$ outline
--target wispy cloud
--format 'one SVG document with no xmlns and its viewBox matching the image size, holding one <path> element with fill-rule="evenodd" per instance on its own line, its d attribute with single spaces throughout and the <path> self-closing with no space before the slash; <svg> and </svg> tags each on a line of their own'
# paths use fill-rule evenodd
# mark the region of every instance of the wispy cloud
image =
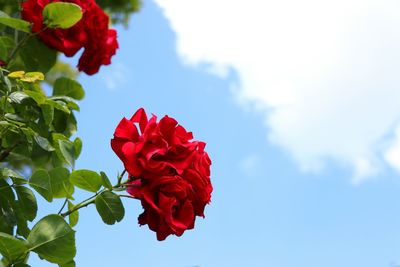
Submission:
<svg viewBox="0 0 400 267">
<path fill-rule="evenodd" d="M 102 79 L 104 82 L 107 89 L 113 91 L 119 89 L 117 88 L 127 84 L 129 75 L 131 75 L 124 64 L 120 63 L 116 63 L 106 68 L 105 67 L 102 71 Z"/>
<path fill-rule="evenodd" d="M 184 0 L 155 0 L 163 10 L 177 36 L 177 51 L 187 65 L 211 64 L 215 70 L 233 69 L 237 71 L 239 80 L 237 98 L 265 114 L 265 122 L 270 130 L 268 136 L 269 140 L 287 150 L 305 171 L 323 170 L 325 163 L 333 161 L 345 166 L 351 166 L 354 170 L 355 181 L 360 182 L 366 177 L 379 173 L 379 168 L 388 164 L 400 170 L 400 135 L 391 138 L 392 147 L 384 147 L 400 120 L 400 34 L 400 2 L 396 0 L 339 0 L 335 1 L 315 0 L 285 0 L 281 1 L 263 0 L 234 1 L 230 0 Z"/>
<path fill-rule="evenodd" d="M 239 162 L 239 168 L 242 173 L 245 177 L 251 177 L 255 175 L 258 171 L 260 167 L 261 162 L 259 156 L 255 155 L 249 155 L 245 157 Z"/>
</svg>

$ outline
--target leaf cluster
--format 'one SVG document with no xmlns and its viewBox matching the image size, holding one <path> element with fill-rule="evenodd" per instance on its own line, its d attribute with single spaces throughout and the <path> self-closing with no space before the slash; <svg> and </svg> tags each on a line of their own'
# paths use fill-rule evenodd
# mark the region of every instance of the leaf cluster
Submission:
<svg viewBox="0 0 400 267">
<path fill-rule="evenodd" d="M 79 222 L 79 209 L 94 204 L 103 223 L 111 224 L 122 221 L 125 211 L 120 196 L 114 192 L 126 190 L 125 184 L 121 183 L 122 175 L 118 177 L 117 184 L 113 186 L 105 173 L 88 170 L 75 170 L 74 165 L 82 150 L 82 140 L 75 136 L 77 131 L 77 123 L 75 115 L 80 110 L 79 103 L 85 96 L 84 88 L 75 79 L 77 75 L 68 64 L 58 61 L 58 53 L 42 43 L 36 34 L 31 33 L 31 24 L 16 17 L 10 16 L 19 11 L 16 0 L 0 2 L 0 21 L 0 253 L 3 257 L 0 261 L 0 267 L 12 266 L 17 267 L 29 266 L 28 261 L 30 253 L 37 253 L 40 258 L 63 267 L 75 266 L 74 258 L 76 254 L 74 226 Z M 62 2 L 56 2 L 46 6 L 43 12 L 45 24 L 50 28 L 70 28 L 82 18 L 82 11 L 78 5 Z M 58 214 L 52 214 L 37 220 L 38 206 L 37 199 L 38 195 L 50 203 L 55 199 L 64 199 L 64 203 Z M 136 1 L 127 1 L 119 0 L 108 9 L 125 15 L 137 8 Z M 77 188 L 93 193 L 92 197 L 80 202 L 75 201 L 74 194 Z M 122 12 L 123 7 L 129 7 L 131 11 Z"/>
<path fill-rule="evenodd" d="M 129 20 L 130 16 L 134 13 L 139 11 L 141 7 L 141 3 L 142 4 L 140 0 L 97 0 L 96 2 L 110 15 L 111 19 L 114 24 L 122 23 L 126 26 Z"/>
</svg>

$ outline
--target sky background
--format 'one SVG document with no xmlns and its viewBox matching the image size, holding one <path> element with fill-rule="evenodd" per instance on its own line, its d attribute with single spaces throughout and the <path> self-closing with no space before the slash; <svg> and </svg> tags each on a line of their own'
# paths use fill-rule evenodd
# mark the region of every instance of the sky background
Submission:
<svg viewBox="0 0 400 267">
<path fill-rule="evenodd" d="M 206 267 L 400 267 L 400 30 L 400 2 L 393 0 L 347 0 L 327 1 L 323 0 L 241 1 L 149 0 L 144 2 L 141 12 L 133 16 L 128 29 L 118 27 L 120 48 L 111 65 L 102 68 L 99 74 L 91 77 L 81 75 L 80 80 L 87 92 L 78 115 L 79 135 L 85 144 L 76 168 L 104 171 L 112 178 L 124 167 L 110 148 L 110 140 L 116 126 L 123 116 L 130 117 L 140 106 L 160 117 L 167 114 L 175 118 L 199 140 L 205 141 L 212 161 L 212 180 L 214 187 L 212 202 L 206 209 L 206 219 L 196 219 L 196 227 L 179 238 L 170 236 L 163 242 L 157 241 L 154 232 L 137 224 L 137 217 L 142 211 L 139 201 L 124 198 L 126 216 L 122 222 L 110 227 L 103 224 L 93 205 L 82 210 L 77 230 L 77 266 Z M 58 212 L 58 205 L 40 201 L 42 215 Z M 33 257 L 30 262 L 32 266 L 53 266 Z M 86 195 L 77 189 L 76 200 L 84 199 Z"/>
</svg>

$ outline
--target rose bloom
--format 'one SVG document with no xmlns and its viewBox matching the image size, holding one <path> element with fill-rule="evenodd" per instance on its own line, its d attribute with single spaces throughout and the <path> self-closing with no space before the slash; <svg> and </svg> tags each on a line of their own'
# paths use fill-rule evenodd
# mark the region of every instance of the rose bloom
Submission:
<svg viewBox="0 0 400 267">
<path fill-rule="evenodd" d="M 46 45 L 59 51 L 70 57 L 74 56 L 81 48 L 85 49 L 79 61 L 78 68 L 89 75 L 97 73 L 101 65 L 109 65 L 111 62 L 111 57 L 115 54 L 118 47 L 117 36 L 116 31 L 108 28 L 109 18 L 107 14 L 98 6 L 94 0 L 67 0 L 62 2 L 68 2 L 76 4 L 82 8 L 83 16 L 80 21 L 69 29 L 43 29 L 46 27 L 43 22 L 42 11 L 47 4 L 54 2 L 61 2 L 58 0 L 28 0 L 22 3 L 22 12 L 21 14 L 23 19 L 32 23 L 32 32 L 36 33 L 39 32 L 39 37 Z"/>
<path fill-rule="evenodd" d="M 148 120 L 144 109 L 139 109 L 130 120 L 123 118 L 115 130 L 114 137 L 111 141 L 111 147 L 122 161 L 130 179 L 127 192 L 141 201 L 144 211 L 139 217 L 139 225 L 148 224 L 149 228 L 157 233 L 157 240 L 163 240 L 171 234 L 181 236 L 185 230 L 194 228 L 195 216 L 204 216 L 205 205 L 209 203 L 211 198 L 212 186 L 210 180 L 210 169 L 211 161 L 204 149 L 206 143 L 198 141 L 193 141 L 193 135 L 178 124 L 175 119 L 165 116 L 158 123 L 155 115 Z"/>
</svg>

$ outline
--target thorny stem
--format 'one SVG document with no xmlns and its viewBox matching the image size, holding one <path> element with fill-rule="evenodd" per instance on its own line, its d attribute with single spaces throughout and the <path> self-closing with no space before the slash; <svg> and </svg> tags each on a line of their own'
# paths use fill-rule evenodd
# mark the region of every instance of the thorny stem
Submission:
<svg viewBox="0 0 400 267">
<path fill-rule="evenodd" d="M 66 212 L 59 214 L 63 217 L 65 217 L 78 210 L 89 205 L 94 203 L 95 201 L 96 196 L 100 194 L 106 190 L 101 190 L 94 195 L 86 199 L 80 203 L 76 205 L 73 209 L 69 210 Z"/>
<path fill-rule="evenodd" d="M 60 210 L 59 214 L 63 217 L 65 217 L 69 215 L 74 212 L 78 211 L 80 209 L 88 206 L 95 203 L 95 201 L 96 197 L 106 191 L 111 191 L 115 190 L 116 191 L 121 191 L 117 189 L 122 189 L 130 185 L 126 183 L 129 181 L 127 181 L 123 183 L 121 183 L 121 181 L 123 177 L 126 172 L 126 170 L 124 170 L 118 177 L 118 181 L 116 185 L 111 188 L 113 189 L 104 189 L 98 192 L 97 192 L 92 196 L 86 199 L 78 204 L 72 209 L 67 211 L 68 212 L 61 213 L 61 212 L 64 207 Z M 127 195 L 117 195 L 121 197 L 132 198 L 134 198 Z"/>
<path fill-rule="evenodd" d="M 65 217 L 78 210 L 84 207 L 86 207 L 91 204 L 95 203 L 95 198 L 92 199 L 88 202 L 83 204 L 83 203 L 76 206 L 71 210 L 68 211 L 64 213 L 60 214 L 63 217 Z"/>
</svg>

